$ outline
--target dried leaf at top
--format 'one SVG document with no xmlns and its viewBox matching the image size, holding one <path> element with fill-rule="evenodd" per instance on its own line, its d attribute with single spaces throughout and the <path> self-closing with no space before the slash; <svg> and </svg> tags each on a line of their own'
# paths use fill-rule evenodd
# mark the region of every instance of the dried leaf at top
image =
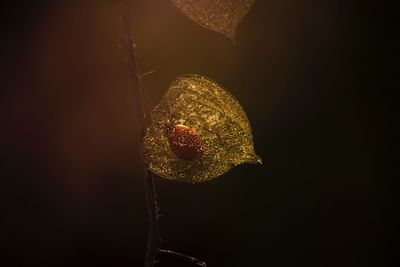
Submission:
<svg viewBox="0 0 400 267">
<path fill-rule="evenodd" d="M 236 99 L 217 83 L 205 77 L 198 75 L 186 75 L 177 78 L 171 85 L 160 102 L 153 110 L 151 116 L 151 123 L 144 140 L 144 155 L 145 161 L 151 171 L 167 179 L 195 183 L 206 181 L 218 177 L 233 167 L 243 163 L 261 163 L 261 159 L 255 154 L 251 129 L 247 116 Z"/>
<path fill-rule="evenodd" d="M 171 0 L 184 14 L 198 24 L 206 28 L 223 34 L 233 40 L 235 39 L 236 29 L 241 20 L 246 16 L 254 2 L 254 0 Z"/>
</svg>

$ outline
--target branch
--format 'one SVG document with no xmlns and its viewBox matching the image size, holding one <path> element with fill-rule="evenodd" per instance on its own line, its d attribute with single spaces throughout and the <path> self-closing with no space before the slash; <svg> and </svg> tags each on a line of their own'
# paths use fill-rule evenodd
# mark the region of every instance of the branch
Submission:
<svg viewBox="0 0 400 267">
<path fill-rule="evenodd" d="M 131 83 L 131 87 L 133 94 L 133 98 L 139 137 L 141 149 L 140 150 L 141 155 L 143 155 L 143 139 L 146 133 L 145 116 L 142 97 L 142 93 L 139 74 L 137 66 L 136 52 L 131 23 L 132 23 L 131 0 L 121 0 L 121 20 L 123 32 L 123 45 L 126 51 L 125 58 L 128 65 Z M 159 251 L 159 244 L 160 242 L 158 220 L 158 210 L 154 180 L 154 175 L 144 165 L 145 171 L 145 178 L 146 198 L 148 218 L 149 228 L 146 252 L 145 261 L 145 267 L 153 267 L 155 262 L 156 257 Z"/>
</svg>

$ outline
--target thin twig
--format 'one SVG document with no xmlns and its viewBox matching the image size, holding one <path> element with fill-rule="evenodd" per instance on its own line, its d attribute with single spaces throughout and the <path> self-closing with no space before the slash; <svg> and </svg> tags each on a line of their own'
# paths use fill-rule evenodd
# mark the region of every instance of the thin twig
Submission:
<svg viewBox="0 0 400 267">
<path fill-rule="evenodd" d="M 207 264 L 204 262 L 193 257 L 186 255 L 182 253 L 177 252 L 169 250 L 159 249 L 158 251 L 161 253 L 163 253 L 175 255 L 188 260 L 198 265 L 199 266 L 203 267 L 207 267 Z"/>
<path fill-rule="evenodd" d="M 141 155 L 143 155 L 143 139 L 146 133 L 145 117 L 141 87 L 140 81 L 140 77 L 137 66 L 135 45 L 133 35 L 131 23 L 132 23 L 132 9 L 130 0 L 121 0 L 121 20 L 123 32 L 123 45 L 126 51 L 126 62 L 128 64 L 135 111 L 138 130 L 138 135 L 140 139 L 141 151 Z M 146 198 L 148 217 L 149 229 L 144 267 L 153 267 L 159 250 L 160 237 L 159 237 L 158 214 L 158 208 L 155 190 L 154 177 L 152 173 L 145 167 L 145 178 Z"/>
</svg>

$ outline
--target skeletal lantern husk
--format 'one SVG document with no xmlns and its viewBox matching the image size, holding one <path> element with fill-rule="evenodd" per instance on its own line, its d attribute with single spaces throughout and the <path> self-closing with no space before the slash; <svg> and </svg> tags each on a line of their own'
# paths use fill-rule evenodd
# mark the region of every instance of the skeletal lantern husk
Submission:
<svg viewBox="0 0 400 267">
<path fill-rule="evenodd" d="M 244 111 L 236 99 L 217 83 L 205 77 L 198 75 L 185 75 L 179 77 L 172 83 L 159 104 L 153 110 L 151 114 L 151 123 L 144 140 L 144 160 L 151 171 L 164 178 L 172 180 L 195 183 L 211 180 L 223 174 L 233 167 L 243 163 L 261 163 L 261 159 L 255 154 L 250 124 Z"/>
<path fill-rule="evenodd" d="M 235 39 L 236 29 L 238 25 L 250 10 L 255 0 L 171 0 L 177 8 L 181 10 L 185 15 L 198 24 L 213 31 L 221 33 L 233 40 Z"/>
</svg>

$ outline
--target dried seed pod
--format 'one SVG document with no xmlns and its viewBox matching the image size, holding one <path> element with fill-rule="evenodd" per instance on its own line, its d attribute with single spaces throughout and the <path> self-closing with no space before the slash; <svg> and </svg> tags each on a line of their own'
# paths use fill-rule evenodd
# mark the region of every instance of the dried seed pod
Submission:
<svg viewBox="0 0 400 267">
<path fill-rule="evenodd" d="M 144 140 L 144 159 L 151 171 L 167 179 L 195 183 L 210 180 L 219 176 L 235 166 L 244 163 L 261 163 L 261 159 L 254 152 L 251 128 L 247 116 L 236 99 L 218 84 L 208 78 L 198 75 L 186 75 L 177 78 L 171 85 L 160 102 L 153 110 L 151 116 L 152 121 Z"/>
<path fill-rule="evenodd" d="M 201 26 L 214 31 L 221 33 L 234 41 L 237 26 L 249 11 L 255 0 L 171 0 L 185 15 Z"/>
</svg>

